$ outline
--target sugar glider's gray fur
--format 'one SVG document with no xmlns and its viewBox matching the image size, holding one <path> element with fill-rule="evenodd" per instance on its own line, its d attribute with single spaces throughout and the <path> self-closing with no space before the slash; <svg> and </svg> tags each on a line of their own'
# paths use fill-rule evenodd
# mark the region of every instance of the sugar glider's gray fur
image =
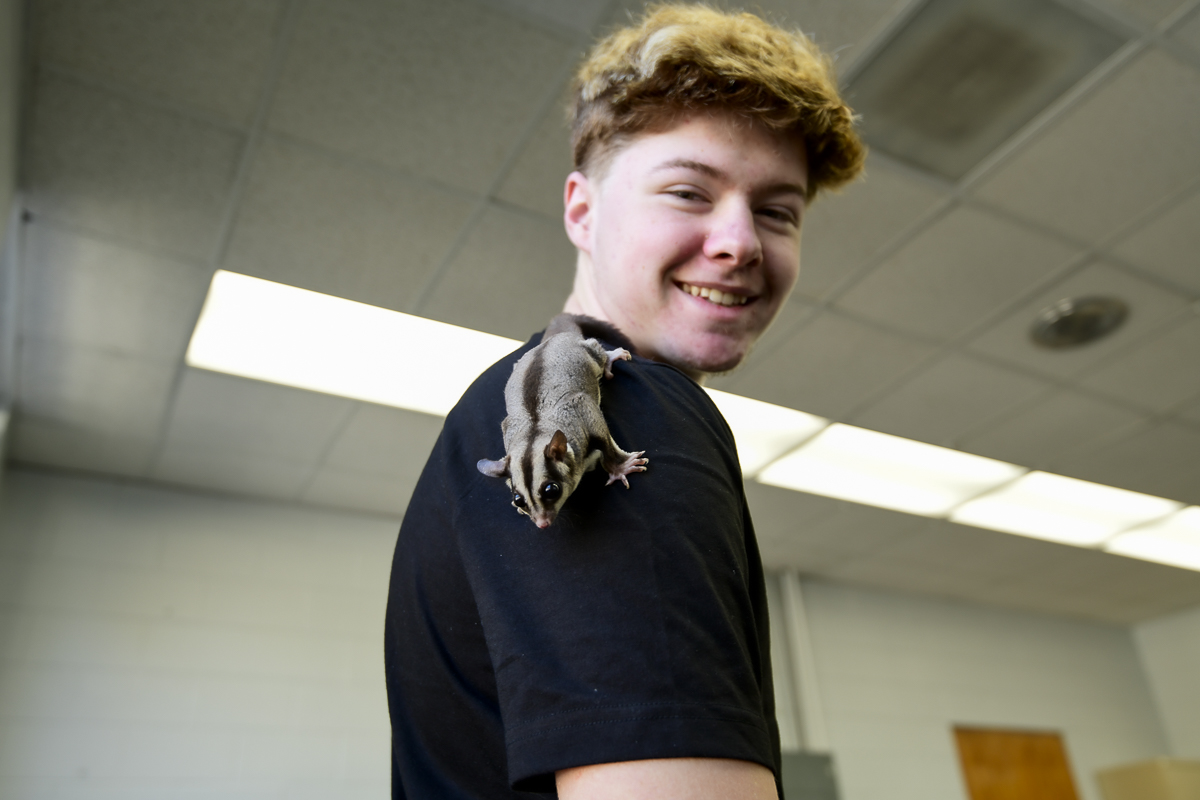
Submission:
<svg viewBox="0 0 1200 800">
<path fill-rule="evenodd" d="M 615 344 L 629 344 L 614 326 L 582 315 L 560 314 L 549 323 L 541 342 L 518 360 L 505 389 L 506 417 L 501 424 L 506 454 L 501 460 L 481 459 L 476 466 L 482 474 L 507 479 L 517 511 L 530 517 L 539 528 L 549 527 L 586 472 L 599 464 L 609 474 L 609 484 L 619 480 L 628 488 L 627 475 L 647 469 L 643 451 L 630 453 L 621 449 L 613 440 L 600 407 L 600 377 L 613 378 L 612 365 L 618 359 L 629 360 L 632 354 L 623 346 L 608 351 L 594 336 L 600 336 Z"/>
</svg>

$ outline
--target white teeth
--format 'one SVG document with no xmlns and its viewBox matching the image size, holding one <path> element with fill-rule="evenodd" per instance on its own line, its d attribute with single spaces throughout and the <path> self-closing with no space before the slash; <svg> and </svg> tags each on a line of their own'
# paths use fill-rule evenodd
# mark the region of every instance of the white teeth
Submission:
<svg viewBox="0 0 1200 800">
<path fill-rule="evenodd" d="M 698 287 L 681 282 L 680 287 L 693 296 L 704 298 L 715 304 L 726 306 L 743 305 L 748 301 L 748 297 L 705 287 Z"/>
</svg>

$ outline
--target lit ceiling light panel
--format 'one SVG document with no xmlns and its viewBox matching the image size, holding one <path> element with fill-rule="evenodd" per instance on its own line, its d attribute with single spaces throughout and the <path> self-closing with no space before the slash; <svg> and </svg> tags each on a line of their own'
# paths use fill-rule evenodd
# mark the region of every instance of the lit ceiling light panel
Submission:
<svg viewBox="0 0 1200 800">
<path fill-rule="evenodd" d="M 708 393 L 733 431 L 743 474 L 746 478 L 752 477 L 767 464 L 796 447 L 830 424 L 827 419 L 788 408 L 708 388 Z"/>
<path fill-rule="evenodd" d="M 1107 544 L 1105 549 L 1113 553 L 1200 571 L 1200 507 L 1193 506 L 1183 509 L 1163 520 L 1119 535 Z"/>
<path fill-rule="evenodd" d="M 1023 467 L 839 423 L 835 423 L 790 454 L 769 465 L 758 476 L 759 481 L 767 484 L 915 514 L 939 517 L 965 501 L 1012 480 L 1025 471 Z"/>
<path fill-rule="evenodd" d="M 1181 509 L 1182 503 L 1041 472 L 1029 473 L 1019 466 L 838 423 L 803 412 L 715 390 L 707 390 L 733 430 L 744 475 L 768 484 L 911 513 L 939 517 L 990 529 L 1087 546 L 1108 542 L 1108 551 L 1200 570 L 1200 508 Z M 521 345 L 518 341 L 226 271 L 216 272 L 185 358 L 189 366 L 443 416 L 482 371 Z M 0 411 L 0 433 L 7 415 Z"/>
<path fill-rule="evenodd" d="M 1118 533 L 1137 525 L 1161 518 L 1181 508 L 1182 503 L 1044 472 L 1031 472 L 1008 486 L 963 505 L 949 516 L 952 521 L 995 530 L 1080 546 L 1096 546 Z"/>
<path fill-rule="evenodd" d="M 190 366 L 437 415 L 445 416 L 480 372 L 522 344 L 514 340 L 222 270 L 215 274 L 185 360 Z"/>
</svg>

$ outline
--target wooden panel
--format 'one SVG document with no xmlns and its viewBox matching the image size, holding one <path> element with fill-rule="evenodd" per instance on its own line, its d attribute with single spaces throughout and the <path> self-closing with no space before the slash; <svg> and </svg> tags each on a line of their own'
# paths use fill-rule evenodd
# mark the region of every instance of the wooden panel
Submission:
<svg viewBox="0 0 1200 800">
<path fill-rule="evenodd" d="M 965 780 L 971 800 L 1078 800 L 1061 736 L 1055 733 L 956 727 L 954 731 Z"/>
<path fill-rule="evenodd" d="M 1200 761 L 1194 761 L 1165 758 L 1151 760 L 1103 770 L 1097 773 L 1097 778 L 1104 800 L 1200 800 Z"/>
</svg>

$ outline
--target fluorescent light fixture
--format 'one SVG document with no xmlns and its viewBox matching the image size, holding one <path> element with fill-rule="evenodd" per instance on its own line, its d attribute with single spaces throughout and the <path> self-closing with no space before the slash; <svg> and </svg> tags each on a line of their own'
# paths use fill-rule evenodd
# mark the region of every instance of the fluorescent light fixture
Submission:
<svg viewBox="0 0 1200 800">
<path fill-rule="evenodd" d="M 803 412 L 753 399 L 708 388 L 708 393 L 728 423 L 734 434 L 743 475 L 748 478 L 753 476 L 766 465 L 797 446 L 830 424 L 827 419 Z"/>
<path fill-rule="evenodd" d="M 1131 527 L 1163 517 L 1181 508 L 1182 503 L 1044 472 L 1031 472 L 1008 486 L 967 503 L 954 511 L 949 518 L 953 521 L 985 528 L 1080 546 L 1096 546 L 1114 535 Z"/>
<path fill-rule="evenodd" d="M 839 423 L 835 423 L 790 454 L 766 467 L 757 478 L 762 483 L 925 516 L 943 516 L 964 501 L 1012 480 L 1026 470 L 1022 467 L 978 456 Z"/>
<path fill-rule="evenodd" d="M 1118 535 L 1104 547 L 1109 552 L 1180 567 L 1200 570 L 1200 507 L 1192 506 L 1181 510 L 1167 518 L 1140 528 Z"/>
<path fill-rule="evenodd" d="M 1182 503 L 1041 472 L 1028 473 L 1019 466 L 838 423 L 803 412 L 715 390 L 707 390 L 733 430 L 744 475 L 768 484 L 926 516 L 946 516 L 965 524 L 1085 546 L 1095 546 L 1126 530 L 1106 547 L 1112 552 L 1200 570 L 1200 508 L 1181 509 Z M 520 346 L 518 341 L 222 270 L 216 272 L 185 358 L 190 366 L 437 415 L 445 416 L 481 371 Z M 0 443 L 9 417 L 0 409 Z"/>
<path fill-rule="evenodd" d="M 216 273 L 185 357 L 189 366 L 438 415 L 446 415 L 477 375 L 522 343 L 510 339 L 222 270 Z"/>
</svg>

